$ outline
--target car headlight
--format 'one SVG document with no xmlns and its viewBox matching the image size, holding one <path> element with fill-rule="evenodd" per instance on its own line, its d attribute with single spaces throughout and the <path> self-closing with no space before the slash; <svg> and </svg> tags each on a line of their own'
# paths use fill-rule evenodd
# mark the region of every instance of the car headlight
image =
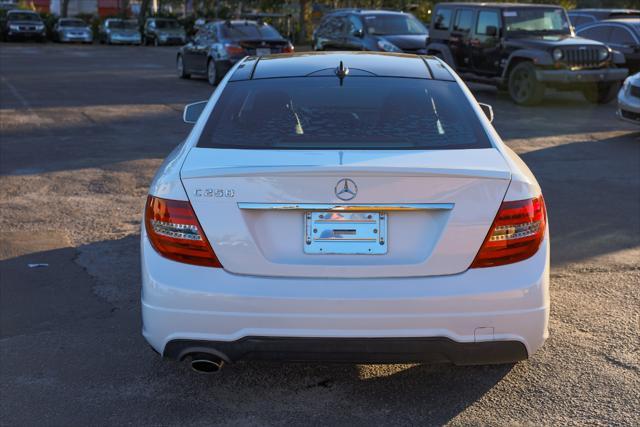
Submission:
<svg viewBox="0 0 640 427">
<path fill-rule="evenodd" d="M 390 42 L 385 39 L 379 39 L 377 43 L 378 47 L 382 50 L 388 52 L 401 52 L 403 51 Z"/>
<path fill-rule="evenodd" d="M 555 61 L 560 61 L 563 57 L 563 53 L 561 49 L 559 48 L 557 48 L 553 50 L 553 57 Z"/>
<path fill-rule="evenodd" d="M 19 30 L 19 26 L 17 25 L 9 25 L 9 28 L 14 31 L 15 31 Z"/>
<path fill-rule="evenodd" d="M 41 24 L 37 25 L 35 26 L 37 27 L 35 27 L 37 31 L 43 31 L 45 28 L 45 26 Z"/>
<path fill-rule="evenodd" d="M 599 61 L 603 61 L 607 59 L 609 56 L 609 49 L 604 47 L 599 49 L 598 50 L 598 57 Z"/>
</svg>

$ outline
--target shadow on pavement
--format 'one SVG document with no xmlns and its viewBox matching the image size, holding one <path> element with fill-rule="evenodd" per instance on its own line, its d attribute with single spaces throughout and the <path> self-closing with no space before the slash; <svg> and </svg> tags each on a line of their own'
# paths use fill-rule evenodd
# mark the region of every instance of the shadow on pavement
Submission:
<svg viewBox="0 0 640 427">
<path fill-rule="evenodd" d="M 77 248 L 64 248 L 32 253 L 0 261 L 0 273 L 3 283 L 1 305 L 2 321 L 1 380 L 3 422 L 11 424 L 32 424 L 46 418 L 48 423 L 107 423 L 184 424 L 209 421 L 219 417 L 234 424 L 252 421 L 259 424 L 278 422 L 286 411 L 298 422 L 337 423 L 348 415 L 354 420 L 417 420 L 436 425 L 446 423 L 493 388 L 512 369 L 511 365 L 480 367 L 455 367 L 444 365 L 391 365 L 239 363 L 225 367 L 220 374 L 208 377 L 191 372 L 187 363 L 163 361 L 147 346 L 140 333 L 138 235 L 118 240 L 99 242 Z M 49 267 L 29 268 L 27 263 L 47 263 Z"/>
</svg>

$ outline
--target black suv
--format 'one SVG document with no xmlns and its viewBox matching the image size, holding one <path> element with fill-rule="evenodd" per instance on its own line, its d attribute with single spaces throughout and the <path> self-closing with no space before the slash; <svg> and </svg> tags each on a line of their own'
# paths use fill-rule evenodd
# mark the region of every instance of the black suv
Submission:
<svg viewBox="0 0 640 427">
<path fill-rule="evenodd" d="M 509 91 L 511 97 L 517 104 L 532 105 L 540 102 L 544 96 L 545 88 L 550 87 L 560 90 L 581 90 L 588 101 L 596 103 L 607 103 L 614 98 L 621 83 L 629 72 L 624 67 L 624 56 L 599 42 L 576 37 L 564 9 L 556 6 L 488 3 L 447 3 L 437 5 L 431 23 L 428 52 L 441 58 L 468 80 L 494 84 Z"/>
<path fill-rule="evenodd" d="M 9 41 L 20 39 L 35 39 L 43 43 L 46 38 L 46 31 L 45 26 L 39 14 L 28 10 L 9 10 L 7 14 L 2 26 L 2 39 Z"/>
<path fill-rule="evenodd" d="M 351 9 L 338 9 L 325 15 L 313 36 L 313 44 L 314 50 L 355 50 L 401 52 L 416 54 L 425 54 L 428 31 L 424 25 L 416 18 L 408 13 L 388 11 Z"/>
</svg>

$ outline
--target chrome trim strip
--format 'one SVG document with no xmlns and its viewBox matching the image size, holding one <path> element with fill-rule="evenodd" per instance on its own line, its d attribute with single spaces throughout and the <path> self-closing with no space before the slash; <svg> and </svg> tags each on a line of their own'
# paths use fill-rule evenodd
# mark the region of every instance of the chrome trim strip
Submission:
<svg viewBox="0 0 640 427">
<path fill-rule="evenodd" d="M 246 210 L 282 210 L 305 211 L 360 211 L 373 212 L 384 211 L 388 212 L 403 211 L 443 210 L 450 210 L 454 208 L 454 203 L 419 203 L 397 204 L 326 204 L 304 203 L 297 204 L 285 203 L 262 203 L 238 202 L 238 208 Z"/>
</svg>

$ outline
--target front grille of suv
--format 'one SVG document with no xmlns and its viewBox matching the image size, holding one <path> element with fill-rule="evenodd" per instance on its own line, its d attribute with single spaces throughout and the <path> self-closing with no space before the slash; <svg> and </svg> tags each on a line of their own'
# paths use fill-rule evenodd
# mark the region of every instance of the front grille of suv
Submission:
<svg viewBox="0 0 640 427">
<path fill-rule="evenodd" d="M 598 54 L 599 48 L 581 47 L 567 47 L 562 49 L 564 63 L 573 68 L 575 67 L 584 68 L 595 68 L 599 66 L 601 62 L 598 59 Z"/>
</svg>

